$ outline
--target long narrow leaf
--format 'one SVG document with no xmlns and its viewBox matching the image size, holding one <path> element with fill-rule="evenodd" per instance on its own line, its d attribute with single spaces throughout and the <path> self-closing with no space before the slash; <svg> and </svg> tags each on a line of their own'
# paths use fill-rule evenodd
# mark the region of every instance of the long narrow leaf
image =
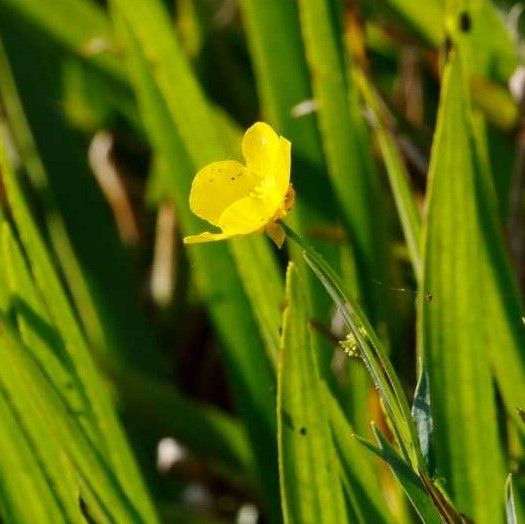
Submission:
<svg viewBox="0 0 525 524">
<path fill-rule="evenodd" d="M 427 492 L 424 484 L 421 480 L 402 459 L 390 445 L 386 439 L 375 429 L 375 434 L 380 446 L 381 447 L 377 448 L 364 439 L 358 439 L 364 446 L 387 462 L 391 468 L 394 474 L 399 481 L 420 517 L 425 524 L 437 524 L 443 522 L 431 498 Z"/>
<path fill-rule="evenodd" d="M 372 125 L 377 137 L 389 179 L 403 231 L 409 252 L 414 272 L 418 281 L 422 278 L 422 265 L 420 249 L 421 221 L 408 181 L 408 173 L 406 167 L 390 131 L 385 124 L 378 95 L 365 75 L 361 73 L 356 75 L 360 89 L 366 104 L 372 113 Z"/>
<path fill-rule="evenodd" d="M 378 337 L 375 333 L 370 323 L 357 304 L 345 289 L 344 285 L 334 271 L 319 254 L 292 231 L 288 226 L 284 225 L 286 231 L 289 237 L 298 243 L 304 250 L 303 255 L 307 263 L 319 279 L 341 312 L 345 324 L 355 338 L 359 352 L 381 396 L 385 410 L 388 415 L 394 429 L 397 441 L 404 459 L 416 469 L 424 469 L 423 458 L 420 451 L 417 433 L 403 389 Z"/>
<path fill-rule="evenodd" d="M 383 499 L 377 473 L 374 469 L 374 463 L 362 452 L 362 448 L 355 438 L 353 430 L 347 421 L 344 414 L 327 386 L 323 382 L 322 389 L 324 403 L 330 423 L 335 444 L 338 451 L 341 473 L 346 488 L 351 492 L 350 499 L 355 501 L 365 517 L 365 521 L 378 523 L 385 522 L 392 522 L 392 516 L 385 508 L 385 503 Z"/>
<path fill-rule="evenodd" d="M 21 238 L 28 255 L 37 286 L 50 314 L 52 321 L 57 327 L 63 339 L 64 345 L 70 360 L 72 372 L 76 378 L 76 383 L 87 399 L 86 413 L 88 424 L 93 430 L 100 451 L 105 450 L 120 480 L 133 496 L 135 502 L 147 519 L 156 520 L 155 514 L 140 478 L 138 470 L 101 380 L 88 349 L 84 338 L 55 268 L 31 215 L 23 191 L 6 158 L 4 148 L 0 146 L 0 164 L 11 209 L 20 233 Z"/>
<path fill-rule="evenodd" d="M 347 62 L 343 53 L 341 23 L 342 15 L 339 3 L 326 0 L 300 0 L 298 4 L 306 55 L 310 69 L 314 96 L 318 109 L 318 121 L 330 176 L 355 255 L 360 285 L 363 289 L 363 302 L 376 313 L 384 309 L 388 301 L 379 298 L 380 288 L 373 284 L 374 279 L 384 280 L 384 265 L 387 259 L 387 253 L 383 251 L 385 234 L 386 230 L 378 182 L 378 174 L 369 151 L 369 138 L 358 101 L 357 90 L 351 74 L 347 74 Z"/>
<path fill-rule="evenodd" d="M 280 482 L 284 522 L 288 524 L 300 523 L 343 523 L 347 521 L 344 499 L 341 484 L 337 474 L 336 457 L 331 438 L 329 423 L 323 407 L 321 384 L 315 356 L 312 346 L 308 323 L 309 316 L 301 279 L 292 262 L 287 271 L 286 304 L 283 324 L 282 347 L 279 360 L 277 404 Z"/>
<path fill-rule="evenodd" d="M 503 484 L 502 452 L 498 438 L 493 385 L 490 372 L 490 334 L 495 318 L 501 319 L 502 312 L 489 307 L 500 295 L 490 294 L 486 286 L 490 263 L 481 231 L 482 218 L 479 198 L 483 174 L 479 167 L 469 113 L 469 100 L 465 74 L 460 56 L 454 54 L 444 76 L 437 128 L 433 146 L 430 174 L 431 183 L 425 229 L 424 271 L 423 288 L 431 294 L 432 299 L 421 299 L 421 342 L 429 373 L 437 472 L 447 479 L 447 488 L 459 508 L 478 522 L 501 522 L 502 511 L 500 491 Z M 511 347 L 499 346 L 498 353 L 513 352 Z M 492 318 L 490 327 L 482 322 L 484 318 Z"/>
</svg>

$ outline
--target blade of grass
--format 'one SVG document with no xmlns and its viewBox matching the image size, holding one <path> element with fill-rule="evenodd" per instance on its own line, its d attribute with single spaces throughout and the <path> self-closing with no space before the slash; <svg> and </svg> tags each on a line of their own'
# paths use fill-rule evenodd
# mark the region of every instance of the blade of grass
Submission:
<svg viewBox="0 0 525 524">
<path fill-rule="evenodd" d="M 47 249 L 34 222 L 18 180 L 6 158 L 5 150 L 2 143 L 0 150 L 0 165 L 2 176 L 11 210 L 30 263 L 33 274 L 42 299 L 46 305 L 53 323 L 58 328 L 71 363 L 73 373 L 76 378 L 75 384 L 88 400 L 86 415 L 90 420 L 100 450 L 104 449 L 109 461 L 115 469 L 116 474 L 146 519 L 156 520 L 154 512 L 123 433 L 110 402 L 104 385 L 95 367 L 83 335 Z"/>
<path fill-rule="evenodd" d="M 349 496 L 350 500 L 358 501 L 358 507 L 362 508 L 362 512 L 365 517 L 365 522 L 381 523 L 386 522 L 393 522 L 393 517 L 386 508 L 378 477 L 373 464 L 367 455 L 362 453 L 362 446 L 355 440 L 353 428 L 349 424 L 343 412 L 325 383 L 321 383 L 321 387 L 324 405 L 330 424 L 334 441 L 338 452 L 341 474 L 346 490 L 352 492 Z"/>
<path fill-rule="evenodd" d="M 273 438 L 275 427 L 273 400 L 270 394 L 275 387 L 271 364 L 258 333 L 257 326 L 250 311 L 250 305 L 234 268 L 235 260 L 225 244 L 216 243 L 188 250 L 200 291 L 207 303 L 213 320 L 224 346 L 224 358 L 240 412 L 245 421 L 256 457 L 259 475 L 263 478 L 262 487 L 267 490 L 267 502 L 272 512 L 272 501 L 278 500 L 278 480 L 274 469 L 267 465 L 276 463 L 276 445 Z M 115 21 L 126 46 L 130 77 L 135 87 L 145 124 L 153 146 L 166 162 L 171 179 L 165 186 L 173 188 L 173 196 L 184 232 L 194 232 L 201 223 L 189 210 L 187 196 L 189 194 L 193 169 L 165 99 L 156 83 L 142 49 L 128 26 L 120 17 L 120 11 L 115 11 Z M 278 508 L 273 507 L 274 519 L 278 518 Z"/>
<path fill-rule="evenodd" d="M 381 4 L 388 6 L 390 10 L 404 21 L 430 44 L 436 47 L 441 45 L 446 35 L 456 37 L 461 34 L 467 35 L 471 41 L 469 45 L 469 65 L 476 76 L 482 76 L 501 81 L 506 81 L 517 65 L 516 49 L 509 32 L 505 26 L 504 20 L 491 0 L 478 0 L 474 2 L 467 0 L 429 0 L 415 8 L 412 0 L 380 0 Z M 489 33 L 491 38 L 486 38 Z"/>
<path fill-rule="evenodd" d="M 282 223 L 288 236 L 304 249 L 303 255 L 307 263 L 317 276 L 341 312 L 344 322 L 354 337 L 358 354 L 363 360 L 379 393 L 398 445 L 400 449 L 403 462 L 412 469 L 412 473 L 423 483 L 427 492 L 446 522 L 457 522 L 457 512 L 444 495 L 428 477 L 426 466 L 419 444 L 417 429 L 411 416 L 405 396 L 398 378 L 367 318 L 361 311 L 357 304 L 346 291 L 340 279 L 326 262 L 312 247 L 307 245 L 287 225 Z"/>
<path fill-rule="evenodd" d="M 446 3 L 445 18 L 446 29 L 449 36 L 461 46 L 472 77 L 483 77 L 502 82 L 506 82 L 517 66 L 517 60 L 516 47 L 504 22 L 503 18 L 491 0 L 480 0 L 473 2 L 466 0 L 451 0 Z M 489 33 L 491 38 L 486 38 Z"/>
<path fill-rule="evenodd" d="M 340 279 L 322 257 L 291 230 L 285 223 L 282 224 L 289 238 L 298 243 L 303 249 L 303 255 L 306 262 L 317 276 L 340 311 L 346 326 L 355 338 L 360 357 L 362 358 L 382 399 L 384 408 L 392 425 L 403 458 L 416 470 L 425 469 L 420 449 L 416 430 L 404 391 L 379 339 L 368 320 L 355 300 L 349 295 Z"/>
<path fill-rule="evenodd" d="M 0 41 L 0 69 L 2 80 L 0 87 L 0 92 L 4 106 L 8 116 L 8 122 L 15 138 L 19 152 L 35 186 L 40 189 L 40 193 L 46 201 L 45 206 L 48 212 L 47 218 L 53 216 L 53 221 L 56 225 L 51 231 L 51 235 L 54 239 L 53 231 L 59 230 L 64 231 L 65 226 L 61 220 L 48 187 L 47 177 L 29 128 L 29 124 L 24 114 L 21 101 L 18 95 L 14 79 L 11 72 L 3 44 Z M 90 312 L 89 316 L 94 321 L 85 320 L 84 325 L 93 340 L 102 347 L 104 338 L 101 327 L 94 314 Z M 83 298 L 86 305 L 79 314 L 94 309 L 90 294 L 84 291 Z M 61 236 L 61 248 L 67 252 L 72 248 L 65 232 Z M 77 285 L 75 289 L 84 289 L 85 283 L 81 286 Z M 71 255 L 71 260 L 74 265 L 76 261 Z"/>
<path fill-rule="evenodd" d="M 436 524 L 444 522 L 441 517 L 426 489 L 424 484 L 421 480 L 410 467 L 396 452 L 381 433 L 374 426 L 374 432 L 379 444 L 379 448 L 371 444 L 365 439 L 358 438 L 359 442 L 387 463 L 403 488 L 422 521 L 426 524 Z"/>
<path fill-rule="evenodd" d="M 438 120 L 431 161 L 427 219 L 424 231 L 424 268 L 423 289 L 431 292 L 432 300 L 420 300 L 420 341 L 429 374 L 434 433 L 434 445 L 438 475 L 446 477 L 449 491 L 457 506 L 477 522 L 500 522 L 502 515 L 501 497 L 497 495 L 503 484 L 502 455 L 498 436 L 494 393 L 489 360 L 491 334 L 496 320 L 502 320 L 503 311 L 497 311 L 489 306 L 503 298 L 492 287 L 489 268 L 491 262 L 483 240 L 482 223 L 487 221 L 481 214 L 494 212 L 480 207 L 480 186 L 483 173 L 479 167 L 472 127 L 466 74 L 460 56 L 454 53 L 445 71 Z M 498 330 L 498 353 L 509 353 L 510 347 L 501 346 L 501 334 Z M 490 326 L 482 324 L 482 318 L 491 318 Z"/>
<path fill-rule="evenodd" d="M 6 399 L 25 436 L 32 453 L 36 458 L 59 505 L 65 513 L 65 518 L 74 521 L 83 520 L 79 503 L 79 490 L 89 499 L 90 512 L 106 514 L 121 514 L 120 518 L 140 519 L 113 475 L 108 475 L 108 465 L 101 461 L 102 454 L 96 447 L 89 426 L 89 406 L 79 392 L 74 378 L 69 371 L 69 356 L 64 352 L 62 340 L 52 325 L 34 287 L 22 254 L 6 222 L 2 222 L 2 248 L 3 262 L 8 269 L 7 280 L 2 284 L 11 290 L 9 313 L 15 313 L 22 340 L 31 346 L 22 348 L 26 355 L 21 361 L 16 359 L 22 342 L 15 339 L 13 333 L 3 339 L 5 365 L 0 380 L 4 385 Z M 90 478 L 90 493 L 84 493 L 78 477 Z M 6 318 L 2 317 L 3 329 L 12 332 Z M 12 373 L 13 359 L 17 362 L 17 373 Z M 18 388 L 26 388 L 22 393 Z"/>
<path fill-rule="evenodd" d="M 68 354 L 64 347 L 63 341 L 57 332 L 52 326 L 50 316 L 35 287 L 23 254 L 7 222 L 2 222 L 1 227 L 1 244 L 3 259 L 6 269 L 6 280 L 5 284 L 10 292 L 9 311 L 15 314 L 22 341 L 31 349 L 31 354 L 45 372 L 54 385 L 73 415 L 78 414 L 77 421 L 80 427 L 95 442 L 99 437 L 93 426 L 91 418 L 85 415 L 89 410 L 89 401 L 82 387 L 78 382 Z"/>
<path fill-rule="evenodd" d="M 68 488 L 67 478 L 75 480 L 81 497 L 92 503 L 96 512 L 106 515 L 105 519 L 123 522 L 157 522 L 153 513 L 144 516 L 138 506 L 142 501 L 127 496 L 123 490 L 124 485 L 117 480 L 111 467 L 82 431 L 75 418 L 70 417 L 69 409 L 62 401 L 56 388 L 47 378 L 26 347 L 21 344 L 5 316 L 1 315 L 2 330 L 0 334 L 0 344 L 5 362 L 0 371 L 0 381 L 5 397 L 27 435 L 32 452 L 44 466 L 53 485 L 61 484 L 55 488 L 62 492 Z M 70 475 L 61 469 L 66 466 L 74 469 Z"/>
<path fill-rule="evenodd" d="M 311 342 L 308 307 L 303 289 L 304 285 L 294 265 L 290 263 L 287 274 L 286 297 L 286 307 L 283 318 L 283 331 L 278 371 L 277 410 L 278 423 L 279 467 L 284 523 L 348 523 L 342 487 L 338 475 L 336 457 L 323 404 L 320 378 Z"/>
<path fill-rule="evenodd" d="M 80 318 L 90 341 L 102 352 L 122 365 L 133 365 L 138 369 L 149 369 L 157 373 L 163 367 L 158 358 L 160 351 L 143 316 L 131 284 L 130 260 L 119 241 L 116 229 L 94 178 L 87 170 L 84 152 L 79 150 L 78 143 L 61 114 L 56 108 L 61 102 L 61 71 L 63 56 L 59 50 L 29 35 L 13 19 L 7 28 L 2 24 L 2 35 L 6 48 L 0 48 L 0 95 L 6 108 L 8 123 L 22 163 L 39 198 L 40 211 L 46 220 L 43 228 L 49 237 L 70 288 Z M 105 257 L 100 257 L 99 250 L 103 247 Z M 110 300 L 107 293 L 109 288 L 113 291 Z"/>
<path fill-rule="evenodd" d="M 368 132 L 362 117 L 355 84 L 350 74 L 346 74 L 348 69 L 343 50 L 340 22 L 342 15 L 339 3 L 322 0 L 300 0 L 298 4 L 304 44 L 311 75 L 313 91 L 317 106 L 318 121 L 327 163 L 335 194 L 341 206 L 342 216 L 355 254 L 358 277 L 367 311 L 382 319 L 387 315 L 381 314 L 389 300 L 379 296 L 381 289 L 372 282 L 376 280 L 384 281 L 385 265 L 388 257 L 384 249 L 385 225 L 381 202 L 378 175 L 370 152 Z"/>
<path fill-rule="evenodd" d="M 508 413 L 514 420 L 520 432 L 524 434 L 525 426 L 518 416 L 518 411 L 525 403 L 525 390 L 520 385 L 525 383 L 525 355 L 523 351 L 525 344 L 525 333 L 523 329 L 523 305 L 519 288 L 509 262 L 498 219 L 498 203 L 495 188 L 495 176 L 491 172 L 488 159 L 486 128 L 481 116 L 473 112 L 471 117 L 475 122 L 468 122 L 469 132 L 472 136 L 474 155 L 476 204 L 478 208 L 476 234 L 481 236 L 480 245 L 483 250 L 478 262 L 481 272 L 479 292 L 483 297 L 484 316 L 491 319 L 491 324 L 485 328 L 485 341 L 492 367 Z M 470 56 L 474 49 L 468 34 L 463 34 L 460 38 L 456 38 L 462 61 L 463 83 L 471 83 L 473 74 Z M 452 4 L 451 13 L 457 17 L 464 4 L 458 1 Z"/>
<path fill-rule="evenodd" d="M 0 419 L 2 423 L 2 430 L 0 434 L 0 451 L 2 458 L 2 468 L 0 468 L 0 505 L 3 518 L 8 522 L 16 523 L 31 522 L 52 522 L 61 523 L 71 522 L 80 523 L 84 521 L 78 510 L 77 491 L 73 485 L 66 500 L 60 500 L 53 488 L 50 481 L 26 439 L 23 431 L 5 399 L 3 391 L 0 395 Z M 61 491 L 71 487 L 66 476 L 62 475 L 60 482 Z M 57 461 L 55 456 L 52 461 Z"/>
<path fill-rule="evenodd" d="M 380 101 L 374 88 L 364 73 L 358 72 L 355 77 L 364 100 L 372 114 L 371 124 L 377 137 L 389 179 L 390 185 L 411 259 L 412 265 L 417 281 L 421 281 L 422 265 L 420 250 L 421 221 L 409 183 L 409 176 L 405 165 L 391 132 L 386 125 Z"/>
</svg>

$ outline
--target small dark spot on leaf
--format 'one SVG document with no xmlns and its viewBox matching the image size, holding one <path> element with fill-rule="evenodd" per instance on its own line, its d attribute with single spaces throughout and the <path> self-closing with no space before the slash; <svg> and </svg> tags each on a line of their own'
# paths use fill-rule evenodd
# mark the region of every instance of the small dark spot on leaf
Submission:
<svg viewBox="0 0 525 524">
<path fill-rule="evenodd" d="M 306 436 L 307 432 L 307 429 L 305 427 L 301 427 L 299 431 L 299 432 L 302 436 Z"/>
<path fill-rule="evenodd" d="M 425 301 L 427 302 L 431 302 L 433 299 L 433 294 L 430 292 L 426 292 L 425 295 Z"/>
<path fill-rule="evenodd" d="M 462 32 L 466 33 L 470 31 L 472 27 L 472 22 L 471 17 L 468 12 L 465 11 L 460 14 L 459 19 L 459 26 Z"/>
<path fill-rule="evenodd" d="M 289 413 L 283 410 L 282 412 L 282 416 L 284 424 L 291 430 L 293 431 L 294 429 L 293 419 Z"/>
<path fill-rule="evenodd" d="M 233 181 L 235 180 L 235 177 L 231 177 L 230 180 Z"/>
<path fill-rule="evenodd" d="M 518 414 L 524 423 L 525 423 L 525 409 L 519 408 L 518 409 Z"/>
</svg>

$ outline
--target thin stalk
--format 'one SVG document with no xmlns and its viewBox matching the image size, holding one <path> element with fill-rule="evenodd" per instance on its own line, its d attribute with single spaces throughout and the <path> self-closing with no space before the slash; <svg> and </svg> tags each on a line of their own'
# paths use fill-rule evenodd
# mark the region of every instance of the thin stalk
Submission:
<svg viewBox="0 0 525 524">
<path fill-rule="evenodd" d="M 381 397 L 385 411 L 391 423 L 394 433 L 402 454 L 406 461 L 417 471 L 427 471 L 420 448 L 415 425 L 411 415 L 408 403 L 400 382 L 393 368 L 382 347 L 381 342 L 361 309 L 345 290 L 345 286 L 332 268 L 314 248 L 309 245 L 286 224 L 280 222 L 288 237 L 299 245 L 303 250 L 303 257 L 320 281 L 341 311 L 346 325 L 354 337 L 361 356 Z"/>
</svg>

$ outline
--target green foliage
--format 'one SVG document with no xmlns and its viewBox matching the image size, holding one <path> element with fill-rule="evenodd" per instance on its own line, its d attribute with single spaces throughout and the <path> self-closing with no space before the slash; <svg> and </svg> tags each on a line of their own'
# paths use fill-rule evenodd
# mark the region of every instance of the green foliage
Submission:
<svg viewBox="0 0 525 524">
<path fill-rule="evenodd" d="M 523 87 L 511 76 L 524 57 L 521 29 L 511 2 L 486 0 L 383 0 L 344 2 L 337 0 L 174 0 L 46 0 L 1 0 L 0 5 L 0 358 L 0 521 L 13 524 L 69 522 L 248 522 L 254 507 L 266 523 L 519 523 L 525 513 L 525 334 L 522 302 L 525 268 Z M 182 246 L 181 237 L 202 231 L 203 222 L 190 211 L 188 198 L 194 173 L 209 162 L 239 158 L 242 132 L 254 119 L 265 120 L 292 143 L 292 177 L 297 203 L 283 225 L 288 241 L 280 252 L 262 233 L 213 244 Z M 160 453 L 175 444 L 173 458 Z"/>
<path fill-rule="evenodd" d="M 278 372 L 277 408 L 281 497 L 284 523 L 301 522 L 349 522 L 346 512 L 342 487 L 338 479 L 335 450 L 331 443 L 327 415 L 324 411 L 320 377 L 310 335 L 308 306 L 301 281 L 294 266 L 290 265 L 287 272 L 286 306 L 283 322 L 283 332 Z"/>
</svg>

